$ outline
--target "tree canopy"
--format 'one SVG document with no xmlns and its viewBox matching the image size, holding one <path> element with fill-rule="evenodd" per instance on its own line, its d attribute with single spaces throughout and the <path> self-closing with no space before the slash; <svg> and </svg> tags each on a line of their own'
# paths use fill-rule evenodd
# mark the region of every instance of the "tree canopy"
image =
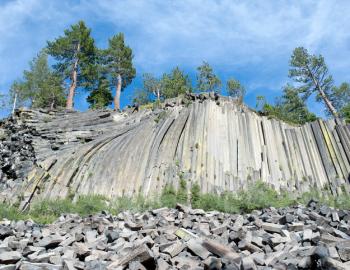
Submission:
<svg viewBox="0 0 350 270">
<path fill-rule="evenodd" d="M 332 92 L 333 86 L 333 80 L 332 76 L 328 73 L 328 68 L 322 55 L 313 55 L 309 54 L 307 50 L 302 47 L 297 47 L 293 52 L 290 62 L 291 67 L 289 71 L 289 75 L 294 81 L 298 83 L 298 87 L 294 89 L 298 91 L 298 93 L 302 94 L 304 100 L 308 99 L 315 92 L 317 101 L 323 101 L 327 109 L 334 117 L 339 116 L 336 109 L 329 98 Z"/>
<path fill-rule="evenodd" d="M 112 94 L 110 90 L 110 85 L 109 80 L 105 77 L 103 76 L 99 78 L 98 83 L 95 89 L 92 90 L 87 98 L 88 103 L 90 103 L 90 108 L 95 109 L 101 109 L 105 108 L 111 104 L 113 100 L 113 98 Z"/>
<path fill-rule="evenodd" d="M 242 102 L 246 91 L 243 85 L 237 80 L 233 78 L 227 80 L 226 89 L 229 96 L 239 99 Z"/>
<path fill-rule="evenodd" d="M 115 109 L 120 110 L 120 95 L 123 90 L 130 84 L 136 75 L 136 70 L 133 65 L 132 59 L 133 59 L 132 49 L 127 45 L 125 44 L 124 37 L 124 33 L 119 33 L 111 38 L 109 41 L 109 47 L 105 50 L 103 54 L 105 67 L 109 77 L 116 88 L 116 93 L 115 97 L 114 102 Z"/>
<path fill-rule="evenodd" d="M 49 66 L 46 52 L 43 50 L 29 63 L 29 70 L 25 70 L 23 73 L 23 78 L 14 82 L 11 87 L 10 94 L 12 100 L 16 99 L 19 104 L 27 104 L 37 108 L 42 107 L 48 107 L 52 109 L 65 104 L 65 94 L 63 86 L 63 79 L 59 74 L 51 70 Z"/>
<path fill-rule="evenodd" d="M 278 98 L 275 105 L 270 105 L 272 104 L 265 103 L 263 108 L 264 112 L 268 114 L 269 116 L 273 116 L 277 118 L 290 123 L 299 124 L 303 124 L 307 122 L 315 121 L 317 119 L 315 114 L 309 112 L 305 103 L 299 96 L 297 92 L 292 85 L 288 85 L 284 87 L 282 97 Z"/>
<path fill-rule="evenodd" d="M 79 21 L 78 23 L 73 25 L 68 29 L 64 30 L 64 35 L 51 42 L 47 42 L 48 53 L 56 60 L 54 67 L 56 71 L 62 75 L 64 79 L 70 81 L 70 86 L 68 94 L 66 106 L 68 110 L 73 108 L 73 101 L 76 88 L 81 86 L 87 88 L 92 87 L 93 82 L 96 78 L 96 49 L 94 40 L 91 36 L 91 30 L 87 27 L 83 21 Z"/>
<path fill-rule="evenodd" d="M 208 92 L 217 91 L 215 92 L 220 92 L 221 82 L 221 81 L 218 76 L 214 73 L 212 68 L 208 63 L 204 61 L 201 66 L 200 65 L 197 69 L 198 74 L 197 75 L 197 88 L 199 91 Z"/>
<path fill-rule="evenodd" d="M 188 75 L 184 74 L 185 73 L 178 68 L 180 67 L 176 67 L 168 74 L 164 74 L 161 81 L 162 89 L 163 96 L 166 98 L 173 98 L 178 96 L 187 92 L 192 92 L 192 87 Z"/>
</svg>

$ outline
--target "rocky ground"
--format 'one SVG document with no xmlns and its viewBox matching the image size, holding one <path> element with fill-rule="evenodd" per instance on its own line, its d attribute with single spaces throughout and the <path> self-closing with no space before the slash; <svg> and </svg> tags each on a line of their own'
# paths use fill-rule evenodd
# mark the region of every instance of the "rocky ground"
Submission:
<svg viewBox="0 0 350 270">
<path fill-rule="evenodd" d="M 205 212 L 199 209 L 190 209 L 180 204 L 175 210 L 164 208 L 136 214 L 124 212 L 116 216 L 103 213 L 83 218 L 73 214 L 63 215 L 53 224 L 42 226 L 30 221 L 1 221 L 0 230 L 0 269 L 163 269 L 310 269 L 350 269 L 350 211 L 338 210 L 319 205 L 312 200 L 306 208 L 302 206 L 278 209 L 270 208 L 244 215 L 215 212 Z"/>
</svg>

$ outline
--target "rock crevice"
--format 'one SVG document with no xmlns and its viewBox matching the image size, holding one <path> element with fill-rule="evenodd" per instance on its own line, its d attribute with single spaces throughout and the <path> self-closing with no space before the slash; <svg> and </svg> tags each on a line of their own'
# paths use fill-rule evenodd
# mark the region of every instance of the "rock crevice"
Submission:
<svg viewBox="0 0 350 270">
<path fill-rule="evenodd" d="M 32 198 L 51 198 L 92 193 L 111 197 L 125 195 L 129 196 L 139 192 L 148 195 L 160 191 L 167 183 L 171 183 L 176 187 L 181 176 L 188 181 L 188 186 L 194 183 L 199 183 L 203 192 L 216 191 L 235 191 L 259 180 L 268 183 L 278 190 L 284 189 L 293 192 L 303 192 L 313 188 L 321 190 L 327 189 L 335 194 L 348 191 L 350 168 L 350 127 L 338 120 L 318 121 L 301 126 L 294 126 L 258 114 L 228 98 L 206 95 L 192 96 L 167 101 L 160 110 L 141 110 L 132 114 L 131 109 L 120 113 L 107 110 L 82 112 L 31 110 L 19 110 L 14 117 L 2 121 L 1 128 L 1 196 L 2 200 L 21 197 L 26 203 Z"/>
</svg>

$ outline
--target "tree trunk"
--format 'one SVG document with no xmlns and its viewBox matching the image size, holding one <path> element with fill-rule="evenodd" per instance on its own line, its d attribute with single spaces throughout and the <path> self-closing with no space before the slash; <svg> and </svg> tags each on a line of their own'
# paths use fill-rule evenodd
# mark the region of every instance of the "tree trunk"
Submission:
<svg viewBox="0 0 350 270">
<path fill-rule="evenodd" d="M 13 115 L 16 108 L 17 97 L 17 93 L 15 93 L 15 96 L 13 106 L 12 113 Z"/>
<path fill-rule="evenodd" d="M 53 100 L 50 105 L 50 110 L 53 110 L 55 106 L 55 101 Z"/>
<path fill-rule="evenodd" d="M 314 75 L 308 67 L 309 74 L 310 73 L 314 84 L 320 95 L 324 101 L 326 106 L 331 113 L 334 117 L 334 118 L 338 118 L 338 113 L 334 106 L 333 106 L 331 102 L 326 95 L 319 83 L 316 79 Z"/>
<path fill-rule="evenodd" d="M 160 91 L 158 87 L 157 89 L 157 99 L 159 103 L 160 101 Z"/>
<path fill-rule="evenodd" d="M 114 99 L 114 110 L 120 110 L 120 101 L 121 91 L 122 83 L 122 79 L 120 74 L 118 74 L 117 79 L 116 89 L 116 93 Z"/>
<path fill-rule="evenodd" d="M 75 60 L 74 62 L 72 71 L 71 76 L 71 84 L 70 86 L 66 104 L 66 109 L 70 109 L 69 110 L 73 109 L 73 102 L 76 86 L 77 88 L 77 71 L 79 59 L 77 56 L 77 55 L 80 51 L 80 43 L 78 43 L 77 47 Z"/>
<path fill-rule="evenodd" d="M 319 85 L 318 88 L 320 94 L 329 110 L 331 112 L 335 119 L 336 118 L 338 117 L 338 113 L 336 109 L 334 107 L 331 102 L 326 95 L 323 90 Z"/>
</svg>

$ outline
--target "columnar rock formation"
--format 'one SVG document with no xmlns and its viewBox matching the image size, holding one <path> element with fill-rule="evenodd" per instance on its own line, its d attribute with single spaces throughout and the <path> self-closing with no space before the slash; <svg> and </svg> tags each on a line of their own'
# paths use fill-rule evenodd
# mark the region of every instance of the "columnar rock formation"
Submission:
<svg viewBox="0 0 350 270">
<path fill-rule="evenodd" d="M 274 186 L 277 190 L 286 189 L 292 192 L 302 192 L 314 187 L 320 190 L 329 189 L 334 193 L 348 192 L 350 169 L 350 128 L 340 121 L 319 121 L 299 127 L 290 125 L 277 120 L 261 116 L 243 106 L 223 97 L 212 97 L 208 95 L 192 96 L 170 101 L 164 104 L 162 109 L 150 110 L 145 109 L 132 113 L 131 109 L 121 113 L 109 111 L 67 112 L 49 112 L 41 110 L 27 110 L 19 111 L 15 119 L 11 119 L 14 124 L 23 126 L 34 152 L 34 165 L 25 171 L 25 178 L 16 185 L 10 184 L 13 179 L 8 175 L 2 174 L 2 197 L 8 199 L 10 194 L 21 198 L 25 204 L 38 197 L 59 197 L 89 193 L 102 194 L 108 197 L 134 194 L 138 192 L 149 195 L 159 191 L 168 183 L 172 183 L 176 188 L 180 178 L 187 180 L 189 186 L 195 182 L 199 183 L 203 192 L 214 191 L 235 191 L 253 182 L 260 180 Z M 4 124 L 2 149 L 11 144 L 11 129 Z"/>
</svg>

